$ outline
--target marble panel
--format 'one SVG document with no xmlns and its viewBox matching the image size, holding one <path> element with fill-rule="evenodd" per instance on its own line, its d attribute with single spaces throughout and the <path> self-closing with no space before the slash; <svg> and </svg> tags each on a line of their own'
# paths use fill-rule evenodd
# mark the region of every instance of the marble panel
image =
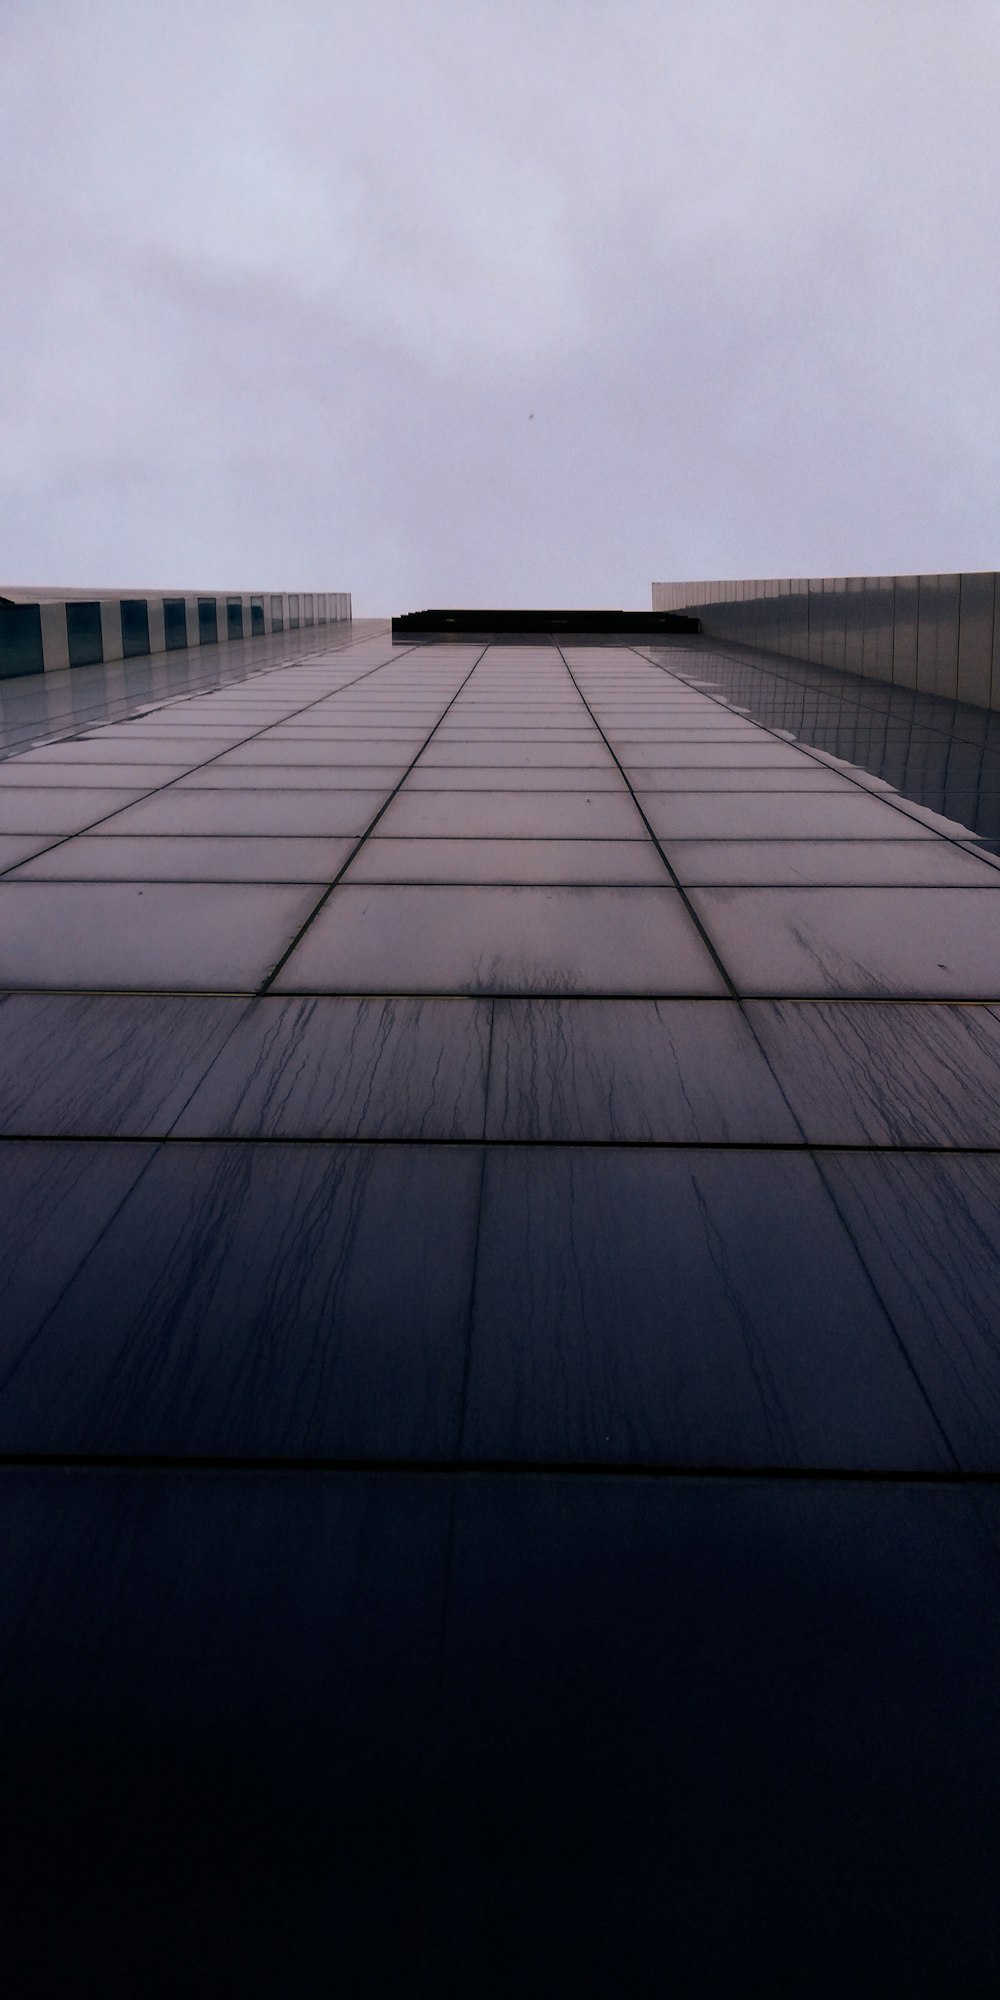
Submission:
<svg viewBox="0 0 1000 2000">
<path fill-rule="evenodd" d="M 656 845 L 648 838 L 625 840 L 492 839 L 478 838 L 391 839 L 375 834 L 361 846 L 345 874 L 345 883 L 464 883 L 544 885 L 664 885 L 671 881 Z"/>
<path fill-rule="evenodd" d="M 13 872 L 11 880 L 108 881 L 144 882 L 155 881 L 188 882 L 196 881 L 330 884 L 356 846 L 354 835 L 338 839 L 277 837 L 116 835 L 99 837 L 78 836 L 61 842 Z"/>
<path fill-rule="evenodd" d="M 515 1147 L 489 1150 L 486 1165 L 463 1451 L 469 1459 L 702 1467 L 821 1467 L 941 1469 L 954 1462 L 811 1158 L 803 1152 L 658 1149 Z"/>
<path fill-rule="evenodd" d="M 339 887 L 335 890 L 279 974 L 275 990 L 401 993 L 723 993 L 725 984 L 677 892 L 669 888 Z"/>
<path fill-rule="evenodd" d="M 32 788 L 0 788 L 0 835 L 33 834 L 66 835 L 115 815 L 142 796 L 143 787 L 110 790 L 72 787 Z"/>
<path fill-rule="evenodd" d="M 407 768 L 405 763 L 397 765 L 356 765 L 350 764 L 271 766 L 231 765 L 213 762 L 183 776 L 175 787 L 178 792 L 214 790 L 221 791 L 267 791 L 271 793 L 301 791 L 324 792 L 328 790 L 378 790 L 386 797 L 401 780 Z"/>
<path fill-rule="evenodd" d="M 666 840 L 727 838 L 738 839 L 894 839 L 919 836 L 923 830 L 913 818 L 858 787 L 853 794 L 798 796 L 792 794 L 723 796 L 691 794 L 672 798 L 640 789 L 637 794 L 656 834 Z"/>
<path fill-rule="evenodd" d="M 343 766 L 353 763 L 368 766 L 405 766 L 417 753 L 422 739 L 396 735 L 367 736 L 354 738 L 341 734 L 321 742 L 310 735 L 309 740 L 299 745 L 285 739 L 277 741 L 270 735 L 244 744 L 219 761 L 226 768 L 269 765 L 286 767 L 294 765 Z"/>
<path fill-rule="evenodd" d="M 489 741 L 455 741 L 443 746 L 436 737 L 419 759 L 421 768 L 476 765 L 510 767 L 522 765 L 587 767 L 606 768 L 614 763 L 596 731 L 586 743 L 562 742 L 547 737 L 527 742 L 514 741 L 505 731 L 500 731 Z"/>
<path fill-rule="evenodd" d="M 483 1134 L 491 1011 L 489 1003 L 446 999 L 282 999 L 271 997 L 252 1003 L 183 1111 L 175 1130 L 178 1137 L 412 1140 L 478 1140 Z"/>
<path fill-rule="evenodd" d="M 711 839 L 670 841 L 663 844 L 671 867 L 682 884 L 800 886 L 977 886 L 986 882 L 989 863 L 978 854 L 947 840 L 930 841 L 909 839 L 812 841 Z"/>
<path fill-rule="evenodd" d="M 390 1993 L 411 1984 L 437 1684 L 452 1495 L 445 1483 L 417 1476 L 85 1470 L 0 1474 L 5 1660 L 0 1721 L 7 1744 L 5 1806 L 18 1830 L 7 1865 L 6 1981 L 11 1991 L 152 1994 L 156 1992 L 309 1993 L 330 1970 L 351 1994 Z"/>
<path fill-rule="evenodd" d="M 985 1006 L 864 1002 L 750 1002 L 746 1014 L 809 1144 L 820 1145 L 1000 1147 L 1000 1019 Z"/>
<path fill-rule="evenodd" d="M 546 794 L 520 791 L 428 792 L 411 793 L 405 789 L 392 801 L 379 824 L 383 837 L 444 837 L 588 839 L 642 839 L 646 830 L 631 798 L 625 793 L 575 791 Z"/>
<path fill-rule="evenodd" d="M 447 1761 L 438 1832 L 434 1981 L 443 1992 L 490 1984 L 496 1992 L 655 1995 L 666 1980 L 678 1994 L 719 1996 L 744 1992 L 750 1975 L 775 1993 L 839 2000 L 845 1995 L 988 1994 L 1000 1940 L 994 1885 L 1000 1858 L 995 1802 L 1000 1766 L 994 1711 L 1000 1657 L 994 1547 L 969 1495 L 950 1489 L 841 1482 L 481 1477 L 460 1489 L 441 1700 Z"/>
<path fill-rule="evenodd" d="M 0 1133 L 29 1136 L 145 1138 L 166 1133 L 240 1019 L 246 1002 L 237 999 L 159 995 L 9 993 L 0 997 Z"/>
<path fill-rule="evenodd" d="M 152 1159 L 153 1148 L 126 1144 L 112 1147 L 2 1138 L 0 1147 L 0 1383 L 5 1381 L 37 1329 L 56 1304 Z"/>
<path fill-rule="evenodd" d="M 142 789 L 156 789 L 186 771 L 188 767 L 184 763 L 171 766 L 158 764 L 88 763 L 83 782 L 79 766 L 68 762 L 30 762 L 21 756 L 0 763 L 0 794 L 12 789 L 30 788 L 47 792 L 54 788 L 79 787 L 84 781 L 86 788 L 125 789 L 133 795 Z"/>
<path fill-rule="evenodd" d="M 607 1142 L 796 1143 L 800 1134 L 736 1001 L 496 1000 L 495 1004 L 486 1136 L 505 1141 L 603 1141 Z"/>
<path fill-rule="evenodd" d="M 1000 1473 L 1000 1161 L 994 1154 L 917 1154 L 877 1152 L 824 1155 L 822 1169 L 922 1386 L 960 1463 L 968 1470 Z"/>
<path fill-rule="evenodd" d="M 764 997 L 907 998 L 989 1000 L 1000 996 L 1000 904 L 989 900 L 1000 886 L 1000 878 L 984 888 L 692 888 L 691 899 L 739 992 Z"/>
<path fill-rule="evenodd" d="M 47 846 L 58 840 L 60 836 L 41 835 L 0 836 L 0 874 L 17 866 L 22 862 L 44 851 Z"/>
<path fill-rule="evenodd" d="M 291 792 L 276 786 L 272 792 L 253 788 L 241 791 L 206 789 L 181 791 L 177 789 L 156 795 L 120 813 L 115 821 L 115 834 L 181 835 L 250 837 L 267 835 L 308 837 L 361 836 L 388 796 L 386 790 L 339 790 L 330 788 Z"/>
<path fill-rule="evenodd" d="M 850 778 L 819 762 L 802 758 L 796 765 L 781 769 L 681 767 L 658 767 L 628 768 L 629 782 L 644 799 L 650 795 L 701 793 L 729 796 L 750 793 L 783 798 L 790 793 L 851 795 L 857 788 Z"/>
<path fill-rule="evenodd" d="M 266 977 L 307 918 L 317 899 L 316 887 L 211 883 L 171 884 L 13 882 L 8 878 L 0 887 L 0 986 L 101 990 L 140 989 L 239 992 L 255 989 Z"/>
<path fill-rule="evenodd" d="M 607 768 L 559 766 L 426 766 L 421 762 L 414 766 L 407 775 L 405 789 L 407 796 L 417 791 L 528 792 L 544 792 L 625 793 L 627 789 L 624 779 L 615 765 L 609 761 Z"/>
<path fill-rule="evenodd" d="M 24 1310 L 11 1334 L 13 1357 L 0 1393 L 0 1448 L 6 1451 L 232 1457 L 332 1457 L 355 1460 L 451 1457 L 458 1441 L 481 1169 L 477 1148 L 352 1147 L 167 1143 L 159 1151 L 54 1308 Z M 52 1294 L 48 1272 L 39 1270 L 40 1305 Z"/>
</svg>

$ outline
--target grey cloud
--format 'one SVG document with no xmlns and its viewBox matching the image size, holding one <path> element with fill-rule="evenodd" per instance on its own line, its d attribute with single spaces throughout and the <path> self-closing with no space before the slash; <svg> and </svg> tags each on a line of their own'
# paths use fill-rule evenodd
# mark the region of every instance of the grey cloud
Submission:
<svg viewBox="0 0 1000 2000">
<path fill-rule="evenodd" d="M 647 602 L 652 577 L 993 566 L 998 560 L 997 215 L 1000 161 L 997 16 L 992 6 L 844 5 L 513 4 L 215 5 L 8 5 L 0 89 L 4 283 L 0 309 L 0 494 L 5 574 L 37 581 L 321 584 L 352 589 L 360 612 L 445 600 Z"/>
</svg>

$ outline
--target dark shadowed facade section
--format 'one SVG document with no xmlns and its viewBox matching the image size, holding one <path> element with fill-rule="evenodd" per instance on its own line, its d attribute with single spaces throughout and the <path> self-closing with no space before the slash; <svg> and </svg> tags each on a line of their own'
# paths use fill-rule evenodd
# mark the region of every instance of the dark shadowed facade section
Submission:
<svg viewBox="0 0 1000 2000">
<path fill-rule="evenodd" d="M 0 697 L 0 1493 L 8 1991 L 266 1996 L 769 1995 L 986 1996 L 1000 1972 L 997 1682 L 1000 1678 L 1000 869 L 988 842 L 878 773 L 863 720 L 836 718 L 846 675 L 810 666 L 808 683 L 696 633 L 626 632 L 393 639 L 384 623 L 323 630 L 306 596 L 265 636 L 13 680 Z M 953 708 L 931 699 L 920 727 L 953 745 Z"/>
</svg>

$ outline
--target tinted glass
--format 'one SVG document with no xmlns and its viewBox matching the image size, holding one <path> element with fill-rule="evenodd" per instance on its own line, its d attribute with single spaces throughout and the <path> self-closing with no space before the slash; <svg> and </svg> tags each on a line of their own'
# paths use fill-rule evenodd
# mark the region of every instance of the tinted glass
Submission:
<svg viewBox="0 0 1000 2000">
<path fill-rule="evenodd" d="M 186 610 L 183 598 L 164 599 L 164 620 L 165 646 L 167 650 L 174 650 L 186 647 L 187 642 Z"/>
<path fill-rule="evenodd" d="M 70 666 L 77 666 L 103 662 L 103 647 L 100 602 L 78 602 L 67 605 L 67 624 Z"/>
<path fill-rule="evenodd" d="M 0 607 L 0 679 L 43 672 L 44 664 L 39 607 L 35 605 L 19 605 L 2 603 Z"/>
<path fill-rule="evenodd" d="M 121 601 L 121 625 L 123 654 L 126 658 L 148 654 L 150 650 L 148 608 L 146 599 Z"/>
</svg>

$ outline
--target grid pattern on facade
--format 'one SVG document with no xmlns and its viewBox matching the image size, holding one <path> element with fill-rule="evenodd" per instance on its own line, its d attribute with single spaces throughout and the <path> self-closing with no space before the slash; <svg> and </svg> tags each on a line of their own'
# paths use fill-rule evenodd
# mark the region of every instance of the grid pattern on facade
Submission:
<svg viewBox="0 0 1000 2000">
<path fill-rule="evenodd" d="M 994 1477 L 1000 1467 L 1000 871 L 988 848 L 864 770 L 753 717 L 710 646 L 406 645 L 357 628 L 350 644 L 313 631 L 223 673 L 171 654 L 136 702 L 17 724 L 0 772 L 0 1153 L 6 1326 L 0 1404 L 2 1471 L 30 1560 L 12 1591 L 6 1702 L 16 1721 L 23 1800 L 49 1797 L 68 1884 L 82 1799 L 96 1829 L 81 1881 L 125 1826 L 152 1885 L 162 1840 L 120 1774 L 141 1753 L 172 1780 L 195 1875 L 212 1854 L 224 1907 L 256 1952 L 330 1954 L 341 1969 L 457 1994 L 492 1952 L 497 1991 L 658 1991 L 666 1935 L 679 1990 L 729 1990 L 751 1960 L 778 1990 L 838 1995 L 880 1968 L 913 1992 L 962 1953 L 976 1979 L 995 1949 L 996 1743 L 989 1737 L 1000 1637 Z M 294 1945 L 275 1942 L 257 1878 L 305 1913 Z M 250 1869 L 217 1862 L 251 1798 L 257 1816 Z M 81 1887 L 67 1922 L 86 1950 L 98 1920 Z M 204 1920 L 193 1889 L 177 1934 L 194 1950 Z"/>
<path fill-rule="evenodd" d="M 713 691 L 775 731 L 862 768 L 915 802 L 972 832 L 995 852 L 1000 848 L 1000 714 L 899 686 L 864 680 L 852 673 L 834 673 L 801 659 L 778 660 L 773 654 L 735 648 L 719 650 L 717 642 L 704 641 L 699 649 L 699 676 L 709 681 Z"/>
</svg>

